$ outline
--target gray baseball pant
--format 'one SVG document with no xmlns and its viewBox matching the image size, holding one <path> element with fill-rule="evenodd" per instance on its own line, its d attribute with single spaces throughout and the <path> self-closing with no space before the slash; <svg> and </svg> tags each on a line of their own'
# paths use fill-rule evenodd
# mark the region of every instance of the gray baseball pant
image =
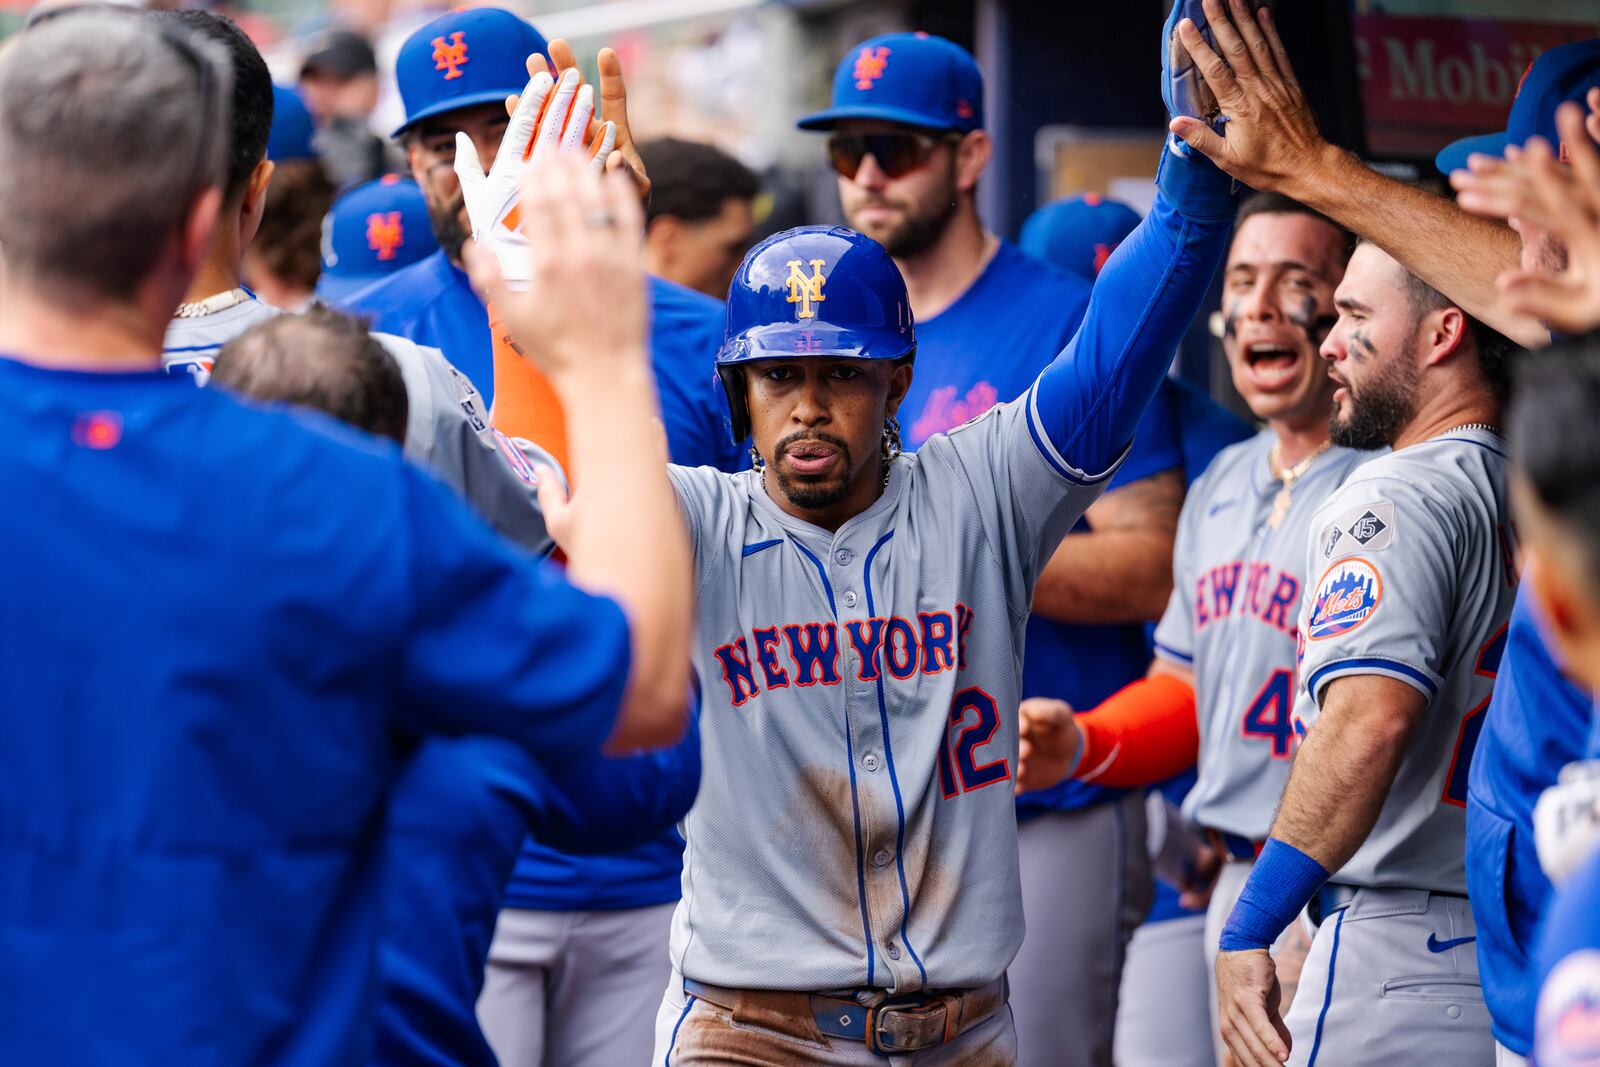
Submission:
<svg viewBox="0 0 1600 1067">
<path fill-rule="evenodd" d="M 1191 915 L 1141 925 L 1133 935 L 1124 964 L 1114 1043 L 1114 1056 L 1117 1067 L 1215 1067 L 1208 991 L 1213 981 L 1208 979 L 1204 915 Z"/>
<path fill-rule="evenodd" d="M 676 902 L 617 911 L 551 912 L 507 908 L 500 913 L 490 951 L 485 984 L 476 1007 L 480 1025 L 501 1067 L 629 1067 L 646 1064 L 652 1050 L 654 1010 L 671 972 L 668 939 Z"/>
<path fill-rule="evenodd" d="M 1365 1067 L 1376 1064 L 1406 1064 L 1415 1067 L 1494 1067 L 1496 1050 L 1478 976 L 1474 921 L 1466 898 L 1406 889 L 1361 889 L 1349 905 L 1324 918 L 1313 939 L 1296 998 L 1285 1020 L 1293 1037 L 1289 1067 Z"/>
<path fill-rule="evenodd" d="M 1153 892 L 1146 838 L 1146 809 L 1143 795 L 1135 792 L 1121 799 L 1069 812 L 1052 812 L 1034 817 L 1019 825 L 1020 864 L 1027 935 L 1009 970 L 1020 1067 L 1111 1067 L 1123 961 L 1130 938 L 1149 910 Z"/>
</svg>

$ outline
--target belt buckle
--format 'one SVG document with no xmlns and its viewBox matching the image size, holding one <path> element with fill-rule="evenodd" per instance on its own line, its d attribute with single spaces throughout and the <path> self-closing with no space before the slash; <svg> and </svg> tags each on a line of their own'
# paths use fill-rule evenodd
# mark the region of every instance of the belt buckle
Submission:
<svg viewBox="0 0 1600 1067">
<path fill-rule="evenodd" d="M 938 1046 L 949 1040 L 954 998 L 947 995 L 930 1001 L 886 1002 L 868 1008 L 865 1030 L 865 1043 L 868 1051 L 881 1056 L 920 1051 Z M 921 1030 L 920 1034 L 897 1034 L 891 1028 L 896 1021 L 903 1021 L 905 1030 Z M 943 1017 L 934 1033 L 926 1025 L 942 1010 Z M 896 1038 L 911 1037 L 904 1044 Z"/>
</svg>

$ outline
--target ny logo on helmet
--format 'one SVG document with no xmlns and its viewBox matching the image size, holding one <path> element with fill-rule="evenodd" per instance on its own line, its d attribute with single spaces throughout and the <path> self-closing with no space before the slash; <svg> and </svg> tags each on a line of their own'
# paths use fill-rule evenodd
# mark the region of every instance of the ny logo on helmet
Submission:
<svg viewBox="0 0 1600 1067">
<path fill-rule="evenodd" d="M 877 47 L 863 46 L 854 64 L 853 75 L 857 90 L 868 90 L 872 88 L 875 81 L 883 76 L 891 50 L 886 47 Z"/>
<path fill-rule="evenodd" d="M 467 45 L 464 40 L 464 31 L 454 31 L 448 42 L 443 35 L 432 40 L 433 50 L 432 57 L 435 62 L 435 70 L 445 71 L 444 80 L 450 80 L 463 76 L 459 67 L 469 62 Z"/>
<path fill-rule="evenodd" d="M 400 211 L 374 213 L 368 216 L 366 234 L 369 248 L 376 252 L 378 261 L 394 260 L 397 250 L 404 245 L 404 230 Z"/>
<path fill-rule="evenodd" d="M 792 260 L 787 262 L 789 273 L 785 282 L 788 292 L 787 303 L 802 305 L 796 315 L 798 319 L 808 319 L 817 317 L 812 303 L 825 301 L 823 290 L 826 280 L 821 272 L 826 260 L 813 259 L 809 261 L 812 271 L 810 278 L 801 272 L 802 260 Z"/>
</svg>

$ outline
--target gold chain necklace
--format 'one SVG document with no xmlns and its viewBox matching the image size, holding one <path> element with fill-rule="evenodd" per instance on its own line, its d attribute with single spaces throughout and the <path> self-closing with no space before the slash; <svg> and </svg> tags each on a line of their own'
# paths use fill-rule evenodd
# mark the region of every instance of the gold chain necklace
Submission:
<svg viewBox="0 0 1600 1067">
<path fill-rule="evenodd" d="M 1282 443 L 1274 445 L 1269 455 L 1269 467 L 1274 477 L 1282 483 L 1274 499 L 1272 508 L 1267 521 L 1269 526 L 1275 529 L 1285 520 L 1292 504 L 1292 492 L 1294 484 L 1305 474 L 1315 460 L 1331 448 L 1331 441 L 1325 441 L 1322 445 L 1295 465 L 1286 470 L 1281 468 L 1279 459 Z"/>
</svg>

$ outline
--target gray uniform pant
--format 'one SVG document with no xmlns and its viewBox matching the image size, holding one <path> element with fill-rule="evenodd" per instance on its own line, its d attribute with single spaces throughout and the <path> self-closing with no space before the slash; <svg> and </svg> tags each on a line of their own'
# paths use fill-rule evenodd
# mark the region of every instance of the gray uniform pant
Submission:
<svg viewBox="0 0 1600 1067">
<path fill-rule="evenodd" d="M 1376 1064 L 1439 1065 L 1443 1067 L 1494 1067 L 1495 1046 L 1478 976 L 1474 921 L 1466 898 L 1405 889 L 1361 889 L 1349 906 L 1325 918 L 1313 939 L 1301 978 L 1300 991 L 1285 1020 L 1293 1037 L 1289 1067 L 1365 1067 Z"/>
<path fill-rule="evenodd" d="M 654 1056 L 648 1061 L 651 1067 L 784 1067 L 801 1064 L 825 1067 L 1014 1067 L 1016 1060 L 1015 1034 L 1010 1011 L 1005 1006 L 982 1023 L 945 1044 L 919 1053 L 882 1057 L 871 1053 L 863 1042 L 827 1037 L 815 1032 L 802 1036 L 734 1020 L 730 1011 L 704 1000 L 685 995 L 681 976 L 674 974 L 656 1016 Z M 618 1067 L 630 1067 L 643 1061 L 617 1061 Z"/>
<path fill-rule="evenodd" d="M 1117 1067 L 1215 1067 L 1207 989 L 1215 982 L 1208 979 L 1204 915 L 1192 915 L 1141 925 L 1132 937 L 1124 964 L 1114 1043 L 1114 1056 Z"/>
<path fill-rule="evenodd" d="M 1120 982 L 1127 944 L 1149 909 L 1153 892 L 1146 840 L 1146 815 L 1143 795 L 1135 792 L 1121 799 L 1070 812 L 1052 812 L 1032 818 L 1018 826 L 1026 937 L 1009 971 L 1020 1067 L 1111 1067 Z"/>
<path fill-rule="evenodd" d="M 668 942 L 675 902 L 642 908 L 591 912 L 546 912 L 508 908 L 499 913 L 484 986 L 476 1007 L 479 1023 L 501 1067 L 626 1067 L 647 1064 L 653 1042 L 653 1010 L 671 971 Z"/>
</svg>

